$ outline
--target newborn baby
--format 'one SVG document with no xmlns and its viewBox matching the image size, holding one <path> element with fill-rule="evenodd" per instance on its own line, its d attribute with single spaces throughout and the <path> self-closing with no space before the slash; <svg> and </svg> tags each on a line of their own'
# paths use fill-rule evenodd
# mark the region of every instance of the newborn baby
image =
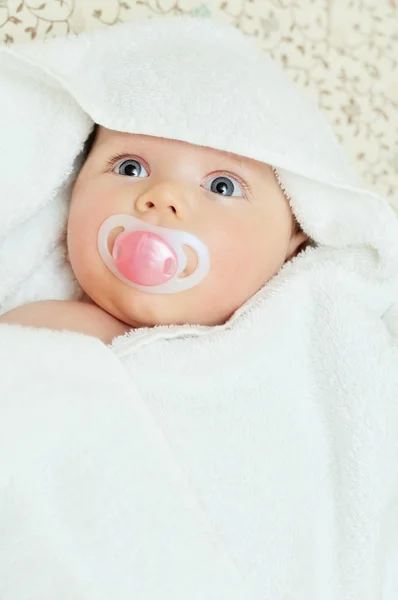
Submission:
<svg viewBox="0 0 398 600">
<path fill-rule="evenodd" d="M 281 269 L 284 263 L 305 247 L 308 239 L 295 220 L 287 198 L 279 185 L 276 173 L 270 165 L 236 155 L 175 140 L 118 132 L 97 126 L 91 141 L 87 158 L 77 178 L 72 193 L 67 235 L 68 257 L 75 275 L 85 293 L 81 301 L 41 301 L 17 308 L 0 317 L 0 323 L 73 331 L 97 337 L 105 343 L 133 328 L 172 324 L 218 325 L 223 323 Z M 210 267 L 208 274 L 197 285 L 176 293 L 151 293 L 130 286 L 106 265 L 98 249 L 98 233 L 104 222 L 113 215 L 128 215 L 152 226 L 187 232 L 202 242 L 207 249 Z M 196 271 L 200 257 L 192 247 L 185 244 L 186 267 L 179 277 L 188 278 Z M 110 255 L 123 227 L 113 228 L 107 241 Z"/>
</svg>

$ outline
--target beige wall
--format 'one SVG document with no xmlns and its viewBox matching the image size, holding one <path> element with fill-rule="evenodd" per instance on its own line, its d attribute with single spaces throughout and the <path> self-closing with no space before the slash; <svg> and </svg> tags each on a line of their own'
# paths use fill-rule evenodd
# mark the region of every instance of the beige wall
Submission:
<svg viewBox="0 0 398 600">
<path fill-rule="evenodd" d="M 71 33 L 157 15 L 192 14 L 231 23 L 253 37 L 279 61 L 294 80 L 316 99 L 366 184 L 387 197 L 398 209 L 398 0 L 206 0 L 85 0 L 0 0 L 0 43 L 16 43 Z"/>
</svg>

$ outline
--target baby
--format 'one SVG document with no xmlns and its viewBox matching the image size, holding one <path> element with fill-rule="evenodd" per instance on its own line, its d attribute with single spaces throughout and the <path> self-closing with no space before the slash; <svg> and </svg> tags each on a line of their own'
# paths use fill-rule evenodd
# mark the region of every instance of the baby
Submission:
<svg viewBox="0 0 398 600">
<path fill-rule="evenodd" d="M 214 149 L 196 146 L 181 141 L 114 131 L 97 125 L 89 142 L 88 155 L 73 187 L 67 233 L 68 257 L 75 275 L 85 293 L 82 301 L 41 301 L 17 308 L 0 317 L 0 323 L 78 332 L 97 337 L 107 344 L 132 328 L 172 324 L 194 324 L 211 326 L 224 323 L 241 306 L 280 270 L 284 263 L 296 255 L 306 246 L 308 238 L 298 224 L 272 167 L 257 161 Z M 185 232 L 198 241 L 196 245 L 185 242 L 182 247 L 187 261 L 175 280 L 186 281 L 197 272 L 203 247 L 209 266 L 208 270 L 196 284 L 171 293 L 162 293 L 162 285 L 158 285 L 159 293 L 153 293 L 154 283 L 128 285 L 133 276 L 108 265 L 99 249 L 98 234 L 104 223 L 114 215 L 128 215 L 155 232 L 150 239 L 161 253 L 165 250 L 169 268 L 175 272 L 178 259 L 169 244 L 163 241 L 162 231 Z M 116 243 L 125 228 L 111 226 L 105 244 L 111 258 L 117 263 Z M 145 256 L 140 256 L 134 260 L 145 261 Z M 171 271 L 165 279 L 173 278 Z"/>
</svg>

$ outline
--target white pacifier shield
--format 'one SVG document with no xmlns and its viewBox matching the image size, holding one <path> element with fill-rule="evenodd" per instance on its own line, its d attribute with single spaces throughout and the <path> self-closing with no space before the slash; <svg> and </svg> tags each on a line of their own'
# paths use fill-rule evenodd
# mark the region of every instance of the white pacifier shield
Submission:
<svg viewBox="0 0 398 600">
<path fill-rule="evenodd" d="M 151 225 L 130 215 L 118 214 L 108 218 L 101 226 L 98 235 L 98 250 L 104 262 L 114 275 L 128 285 L 140 291 L 159 294 L 171 294 L 187 290 L 197 285 L 206 277 L 210 270 L 210 258 L 208 249 L 203 242 L 188 232 Z M 145 259 L 147 263 L 139 272 L 147 272 L 146 276 L 132 276 L 134 280 L 128 279 L 118 268 L 116 263 L 120 252 L 124 250 L 128 251 L 135 246 L 135 241 L 127 238 L 133 232 L 148 232 L 153 235 L 147 236 L 145 252 Z M 198 263 L 194 273 L 184 278 L 180 277 L 187 265 L 186 255 L 183 249 L 184 244 L 194 250 L 197 256 Z M 109 252 L 108 242 L 111 232 L 116 228 L 123 227 L 124 231 L 117 236 L 114 244 L 113 255 Z M 159 273 L 163 270 L 165 274 L 160 276 L 160 280 L 169 279 L 159 284 L 144 284 L 136 282 L 144 280 L 150 282 L 159 280 Z M 123 256 L 123 263 L 128 265 L 129 257 Z M 136 258 L 133 252 L 131 256 L 132 264 Z M 130 270 L 125 268 L 127 274 Z"/>
</svg>

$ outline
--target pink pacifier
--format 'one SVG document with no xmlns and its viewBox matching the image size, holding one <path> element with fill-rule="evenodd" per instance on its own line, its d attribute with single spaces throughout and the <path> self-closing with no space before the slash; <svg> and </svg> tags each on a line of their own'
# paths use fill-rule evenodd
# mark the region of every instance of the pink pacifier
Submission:
<svg viewBox="0 0 398 600">
<path fill-rule="evenodd" d="M 163 294 L 175 293 L 189 289 L 200 283 L 207 275 L 210 269 L 210 261 L 208 249 L 198 238 L 187 232 L 152 225 L 129 215 L 112 215 L 102 225 L 98 234 L 98 249 L 103 260 L 108 267 L 120 280 L 141 291 Z M 196 252 L 198 263 L 196 269 L 190 276 L 180 278 L 187 265 L 187 259 L 183 249 L 184 245 L 191 247 Z M 124 227 L 124 231 L 117 236 L 111 254 L 108 247 L 109 236 L 114 229 Z"/>
</svg>

